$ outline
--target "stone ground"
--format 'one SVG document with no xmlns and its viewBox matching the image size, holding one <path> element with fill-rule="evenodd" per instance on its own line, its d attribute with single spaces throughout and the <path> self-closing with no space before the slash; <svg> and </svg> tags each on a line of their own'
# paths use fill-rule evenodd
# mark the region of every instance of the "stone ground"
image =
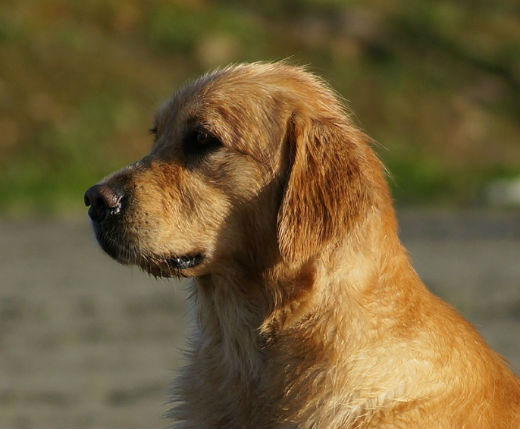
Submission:
<svg viewBox="0 0 520 429">
<path fill-rule="evenodd" d="M 0 223 L 0 427 L 164 427 L 169 423 L 163 416 L 167 409 L 167 386 L 182 361 L 183 340 L 187 324 L 183 285 L 175 281 L 156 280 L 134 268 L 120 266 L 105 256 L 95 243 L 85 218 L 75 221 Z M 520 375 L 520 213 L 488 211 L 441 212 L 407 210 L 399 212 L 403 241 L 409 250 L 417 271 L 434 292 L 447 300 L 476 325 L 490 343 L 510 361 L 516 373 Z"/>
</svg>

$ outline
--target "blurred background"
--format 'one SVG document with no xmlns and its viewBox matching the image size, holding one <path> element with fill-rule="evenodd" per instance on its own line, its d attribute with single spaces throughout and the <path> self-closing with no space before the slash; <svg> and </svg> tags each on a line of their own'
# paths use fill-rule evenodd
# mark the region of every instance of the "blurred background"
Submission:
<svg viewBox="0 0 520 429">
<path fill-rule="evenodd" d="M 120 266 L 101 253 L 94 241 L 83 205 L 83 192 L 103 176 L 143 156 L 152 144 L 148 133 L 155 108 L 181 84 L 214 67 L 233 62 L 286 59 L 295 64 L 306 64 L 343 95 L 354 114 L 354 121 L 375 140 L 377 152 L 388 167 L 404 240 L 418 271 L 429 286 L 477 325 L 487 340 L 509 360 L 515 372 L 520 373 L 520 8 L 517 0 L 406 1 L 402 0 L 308 0 L 226 1 L 4 0 L 0 1 L 0 427 L 149 427 L 166 426 L 167 386 L 182 360 L 183 339 L 187 325 L 183 285 L 178 282 L 153 280 L 136 269 Z"/>
</svg>

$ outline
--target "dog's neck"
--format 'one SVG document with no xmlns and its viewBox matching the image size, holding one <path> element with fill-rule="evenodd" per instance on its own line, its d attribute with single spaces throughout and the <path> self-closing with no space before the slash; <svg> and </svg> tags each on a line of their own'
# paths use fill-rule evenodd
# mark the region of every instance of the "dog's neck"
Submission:
<svg viewBox="0 0 520 429">
<path fill-rule="evenodd" d="M 323 346 L 334 348 L 338 339 L 350 341 L 352 348 L 357 348 L 362 336 L 366 339 L 372 322 L 369 316 L 371 306 L 380 310 L 388 307 L 388 315 L 398 304 L 399 297 L 393 293 L 392 284 L 399 283 L 395 277 L 400 273 L 416 278 L 397 236 L 394 214 L 384 216 L 374 213 L 366 219 L 340 243 L 332 243 L 317 257 L 304 263 L 288 265 L 282 261 L 263 271 L 251 276 L 251 270 L 238 266 L 229 265 L 224 271 L 198 279 L 194 288 L 194 296 L 198 335 L 200 348 L 222 347 L 230 372 L 253 374 L 262 370 L 264 351 L 278 342 L 278 336 L 298 335 L 298 331 L 317 330 L 330 325 L 336 333 L 324 339 Z M 371 248 L 370 243 L 383 243 L 378 248 Z M 340 319 L 343 326 L 335 326 Z M 332 272 L 330 267 L 341 267 Z M 382 223 L 381 219 L 387 219 L 386 224 Z M 249 272 L 248 276 L 239 274 Z"/>
</svg>

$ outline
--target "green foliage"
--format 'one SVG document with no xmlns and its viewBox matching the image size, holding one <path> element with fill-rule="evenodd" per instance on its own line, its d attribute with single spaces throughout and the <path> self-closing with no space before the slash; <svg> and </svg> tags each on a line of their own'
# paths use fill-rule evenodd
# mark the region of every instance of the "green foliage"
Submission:
<svg viewBox="0 0 520 429">
<path fill-rule="evenodd" d="M 515 0 L 486 1 L 434 1 L 376 0 L 372 2 L 328 0 L 295 0 L 258 2 L 253 0 L 143 1 L 94 0 L 87 2 L 60 0 L 7 0 L 0 4 L 0 199 L 0 214 L 51 213 L 80 210 L 83 190 L 109 172 L 145 154 L 151 142 L 147 133 L 155 107 L 187 79 L 211 68 L 233 62 L 289 58 L 294 63 L 307 65 L 330 82 L 346 99 L 355 114 L 354 120 L 384 148 L 378 151 L 391 172 L 391 183 L 397 201 L 409 203 L 473 203 L 491 179 L 520 176 L 520 13 Z"/>
<path fill-rule="evenodd" d="M 198 20 L 199 17 L 188 9 L 175 5 L 161 4 L 153 9 L 145 25 L 145 33 L 151 42 L 169 50 L 179 50 L 184 53 L 187 53 L 194 48 L 198 38 L 205 23 Z"/>
</svg>

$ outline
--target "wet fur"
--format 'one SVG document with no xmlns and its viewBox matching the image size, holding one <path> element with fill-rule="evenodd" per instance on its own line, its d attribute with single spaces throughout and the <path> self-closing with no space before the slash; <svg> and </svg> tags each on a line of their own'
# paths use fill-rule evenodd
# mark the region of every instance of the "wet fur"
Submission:
<svg viewBox="0 0 520 429">
<path fill-rule="evenodd" d="M 353 126 L 337 97 L 321 80 L 298 67 L 280 63 L 238 65 L 213 72 L 184 87 L 160 109 L 156 120 L 157 138 L 150 154 L 138 163 L 108 177 L 104 182 L 122 187 L 130 197 L 124 214 L 102 234 L 116 247 L 111 254 L 123 263 L 134 263 L 157 276 L 187 275 L 195 277 L 190 298 L 194 324 L 187 353 L 188 363 L 176 380 L 172 413 L 176 427 L 187 427 L 444 428 L 520 428 L 520 384 L 501 357 L 492 351 L 472 326 L 441 300 L 431 294 L 418 277 L 397 237 L 397 225 L 382 165 L 369 146 L 367 137 Z M 223 147 L 194 162 L 184 155 L 181 141 L 193 121 L 202 124 L 221 140 Z M 204 263 L 188 270 L 172 271 L 164 262 L 168 256 L 195 253 L 204 253 Z"/>
</svg>

